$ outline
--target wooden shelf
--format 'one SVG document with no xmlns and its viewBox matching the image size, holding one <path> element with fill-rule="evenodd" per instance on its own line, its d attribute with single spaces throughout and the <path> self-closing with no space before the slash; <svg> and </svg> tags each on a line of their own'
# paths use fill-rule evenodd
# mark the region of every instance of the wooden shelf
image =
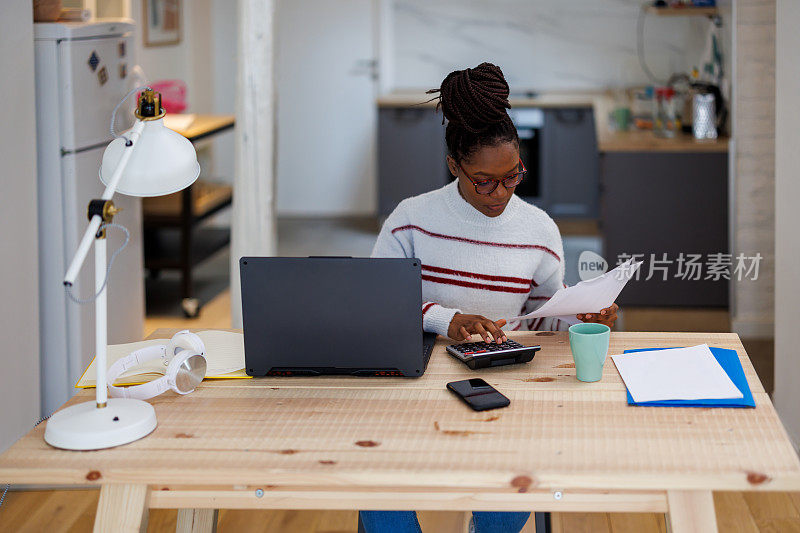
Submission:
<svg viewBox="0 0 800 533">
<path fill-rule="evenodd" d="M 190 190 L 192 206 L 191 215 L 193 221 L 199 221 L 230 205 L 232 200 L 232 186 L 228 184 L 199 180 L 192 185 Z M 165 196 L 146 198 L 142 202 L 145 226 L 170 226 L 179 225 L 182 220 L 182 191 Z"/>
<path fill-rule="evenodd" d="M 715 7 L 693 7 L 689 6 L 685 7 L 660 7 L 650 6 L 647 10 L 649 14 L 654 14 L 660 16 L 698 16 L 713 17 L 718 15 L 718 9 Z"/>
<path fill-rule="evenodd" d="M 193 142 L 204 138 L 233 128 L 235 124 L 235 115 L 229 115 L 182 114 L 168 114 L 164 120 L 165 126 L 184 136 L 188 139 Z"/>
</svg>

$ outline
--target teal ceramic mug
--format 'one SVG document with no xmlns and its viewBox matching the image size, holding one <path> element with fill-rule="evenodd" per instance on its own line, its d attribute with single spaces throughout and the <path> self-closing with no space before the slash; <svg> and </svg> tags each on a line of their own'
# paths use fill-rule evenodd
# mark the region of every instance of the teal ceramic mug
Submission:
<svg viewBox="0 0 800 533">
<path fill-rule="evenodd" d="M 606 325 L 595 323 L 581 323 L 570 326 L 569 331 L 570 345 L 576 369 L 577 379 L 586 382 L 594 382 L 601 380 L 604 363 L 608 352 L 610 336 L 610 328 Z"/>
</svg>

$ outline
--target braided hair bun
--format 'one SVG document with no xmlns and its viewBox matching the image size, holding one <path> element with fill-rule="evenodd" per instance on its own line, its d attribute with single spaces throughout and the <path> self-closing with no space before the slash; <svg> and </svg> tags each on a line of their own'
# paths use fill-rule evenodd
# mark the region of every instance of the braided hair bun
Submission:
<svg viewBox="0 0 800 533">
<path fill-rule="evenodd" d="M 447 119 L 446 140 L 449 153 L 458 161 L 467 159 L 481 146 L 494 146 L 503 142 L 519 142 L 517 132 L 506 110 L 511 108 L 508 100 L 509 88 L 501 69 L 496 65 L 484 62 L 476 67 L 452 72 L 443 80 L 440 88 L 427 91 L 429 93 L 439 93 L 436 109 L 443 111 L 443 122 Z"/>
</svg>

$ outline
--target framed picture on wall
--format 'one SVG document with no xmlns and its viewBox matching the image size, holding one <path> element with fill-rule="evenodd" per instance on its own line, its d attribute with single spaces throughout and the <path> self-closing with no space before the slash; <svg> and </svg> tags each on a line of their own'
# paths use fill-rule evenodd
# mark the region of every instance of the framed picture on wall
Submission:
<svg viewBox="0 0 800 533">
<path fill-rule="evenodd" d="M 144 46 L 149 47 L 178 44 L 181 40 L 181 9 L 180 0 L 142 0 L 143 17 L 144 25 L 143 30 Z"/>
</svg>

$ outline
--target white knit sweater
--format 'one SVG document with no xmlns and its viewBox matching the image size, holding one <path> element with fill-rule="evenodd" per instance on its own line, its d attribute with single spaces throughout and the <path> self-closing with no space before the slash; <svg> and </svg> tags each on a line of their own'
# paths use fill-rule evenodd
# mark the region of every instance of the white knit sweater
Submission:
<svg viewBox="0 0 800 533">
<path fill-rule="evenodd" d="M 450 321 L 456 312 L 482 315 L 493 320 L 512 317 L 532 311 L 540 306 L 563 286 L 564 264 L 561 237 L 556 224 L 544 211 L 514 195 L 500 215 L 494 218 L 484 215 L 460 196 L 456 180 L 442 188 L 402 201 L 386 220 L 373 248 L 372 257 L 416 257 L 422 262 L 423 330 L 446 336 Z M 544 330 L 567 329 L 568 325 L 555 317 L 512 323 L 503 329 Z"/>
</svg>

